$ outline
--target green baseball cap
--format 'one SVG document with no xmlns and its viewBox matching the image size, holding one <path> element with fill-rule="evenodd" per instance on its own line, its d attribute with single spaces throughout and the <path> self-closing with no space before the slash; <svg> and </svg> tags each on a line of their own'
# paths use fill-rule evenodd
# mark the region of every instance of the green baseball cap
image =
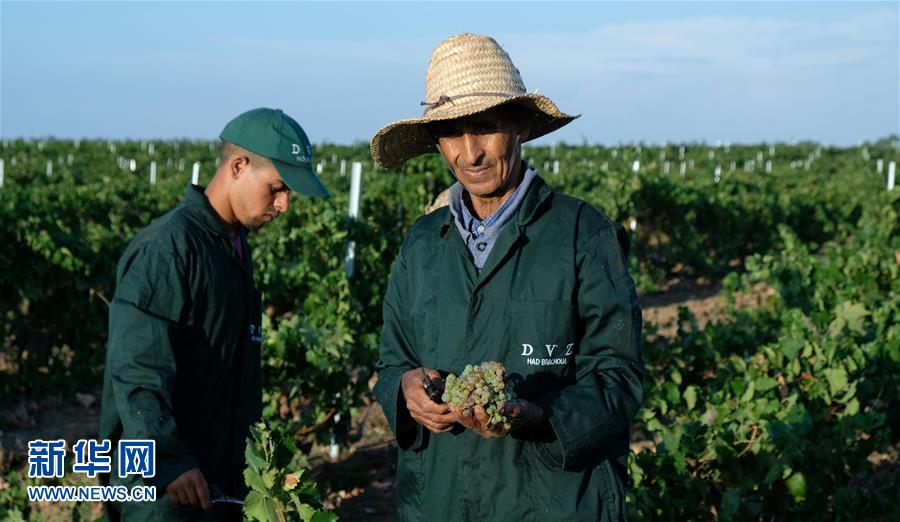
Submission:
<svg viewBox="0 0 900 522">
<path fill-rule="evenodd" d="M 220 138 L 271 160 L 287 186 L 292 190 L 308 196 L 330 197 L 330 194 L 316 174 L 312 171 L 312 148 L 306 133 L 296 121 L 279 109 L 257 108 L 243 113 L 229 122 L 221 133 Z"/>
</svg>

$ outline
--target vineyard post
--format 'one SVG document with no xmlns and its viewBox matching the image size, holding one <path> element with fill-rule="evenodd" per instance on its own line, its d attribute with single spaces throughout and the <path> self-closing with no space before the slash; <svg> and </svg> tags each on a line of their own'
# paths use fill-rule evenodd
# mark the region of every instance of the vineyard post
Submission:
<svg viewBox="0 0 900 522">
<path fill-rule="evenodd" d="M 884 159 L 879 158 L 876 163 L 876 170 L 878 174 L 882 174 L 883 172 Z"/>
<path fill-rule="evenodd" d="M 4 184 L 4 161 L 1 157 L 0 160 L 0 188 L 2 188 Z"/>
<path fill-rule="evenodd" d="M 359 219 L 359 207 L 361 187 L 362 169 L 362 162 L 353 162 L 351 172 L 351 184 L 349 197 L 348 216 L 352 219 Z M 345 258 L 345 271 L 347 278 L 352 277 L 354 270 L 355 248 L 355 241 L 348 242 L 347 252 Z"/>
<path fill-rule="evenodd" d="M 155 160 L 151 161 L 150 170 L 150 178 L 149 180 L 151 185 L 156 185 L 157 165 Z"/>
<path fill-rule="evenodd" d="M 346 160 L 342 159 L 340 163 L 340 175 L 345 177 L 346 173 Z"/>
<path fill-rule="evenodd" d="M 554 175 L 558 175 L 559 171 L 559 162 L 558 160 L 554 160 L 553 165 L 553 173 Z"/>
<path fill-rule="evenodd" d="M 668 175 L 670 171 L 670 163 L 669 161 L 665 161 L 664 166 L 664 174 Z"/>
<path fill-rule="evenodd" d="M 639 160 L 635 160 L 632 164 L 632 171 L 634 175 L 638 175 L 637 174 L 640 168 L 640 162 Z"/>
<path fill-rule="evenodd" d="M 680 169 L 679 167 L 680 175 L 683 178 L 685 176 L 687 167 L 686 163 L 683 160 L 680 164 Z"/>
<path fill-rule="evenodd" d="M 199 181 L 200 162 L 198 161 L 199 162 L 194 162 L 192 172 L 192 182 L 191 180 L 192 185 L 198 185 Z"/>
<path fill-rule="evenodd" d="M 53 164 L 51 160 L 47 160 L 46 167 L 46 175 L 49 179 L 52 175 L 53 169 Z"/>
<path fill-rule="evenodd" d="M 772 172 L 772 162 L 771 160 L 767 160 L 765 164 L 765 171 L 768 175 L 769 174 Z"/>
<path fill-rule="evenodd" d="M 895 185 L 896 165 L 895 161 L 891 161 L 888 167 L 888 171 L 887 190 L 892 191 Z"/>
</svg>

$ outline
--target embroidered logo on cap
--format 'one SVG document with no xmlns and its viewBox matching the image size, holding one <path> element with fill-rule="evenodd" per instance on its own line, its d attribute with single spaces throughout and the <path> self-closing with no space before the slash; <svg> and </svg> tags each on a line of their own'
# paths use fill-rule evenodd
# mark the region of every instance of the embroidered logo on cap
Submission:
<svg viewBox="0 0 900 522">
<path fill-rule="evenodd" d="M 309 152 L 312 152 L 307 150 L 307 155 L 303 155 L 303 148 L 298 144 L 292 142 L 292 153 L 297 161 L 301 161 L 305 162 L 310 160 L 309 157 Z"/>
</svg>

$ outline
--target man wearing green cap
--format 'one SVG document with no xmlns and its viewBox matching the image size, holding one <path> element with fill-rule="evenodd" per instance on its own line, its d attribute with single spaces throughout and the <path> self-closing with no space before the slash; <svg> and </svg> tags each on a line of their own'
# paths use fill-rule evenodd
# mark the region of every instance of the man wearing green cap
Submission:
<svg viewBox="0 0 900 522">
<path fill-rule="evenodd" d="M 223 142 L 219 167 L 208 187 L 189 186 L 181 203 L 134 236 L 118 263 L 115 295 L 110 305 L 108 350 L 104 378 L 100 438 L 110 440 L 114 450 L 120 440 L 155 440 L 155 475 L 142 477 L 117 468 L 118 455 L 113 453 L 111 474 L 102 477 L 102 483 L 127 486 L 146 485 L 157 487 L 157 501 L 106 504 L 108 520 L 240 520 L 240 507 L 213 501 L 220 496 L 243 498 L 244 444 L 251 424 L 261 419 L 260 345 L 262 336 L 260 294 L 254 284 L 252 254 L 246 238 L 248 229 L 257 229 L 288 209 L 290 191 L 326 198 L 329 194 L 311 168 L 311 145 L 301 126 L 280 110 L 256 109 L 242 114 L 227 124 L 220 136 Z"/>
</svg>

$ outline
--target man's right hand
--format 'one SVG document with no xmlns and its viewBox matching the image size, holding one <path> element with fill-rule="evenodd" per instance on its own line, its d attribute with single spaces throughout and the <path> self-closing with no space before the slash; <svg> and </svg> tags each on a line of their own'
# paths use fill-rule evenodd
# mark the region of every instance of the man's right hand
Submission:
<svg viewBox="0 0 900 522">
<path fill-rule="evenodd" d="M 182 474 L 166 486 L 166 492 L 170 497 L 172 502 L 177 505 L 190 506 L 208 512 L 212 510 L 212 505 L 206 481 L 202 473 L 199 468 L 192 468 Z"/>
<path fill-rule="evenodd" d="M 414 420 L 429 430 L 436 433 L 446 432 L 452 429 L 454 421 L 449 405 L 432 401 L 426 392 L 422 380 L 422 367 L 403 373 L 401 381 L 401 388 L 407 409 Z M 438 372 L 432 369 L 425 369 L 426 372 L 439 389 L 444 387 L 440 385 L 443 380 Z"/>
</svg>

